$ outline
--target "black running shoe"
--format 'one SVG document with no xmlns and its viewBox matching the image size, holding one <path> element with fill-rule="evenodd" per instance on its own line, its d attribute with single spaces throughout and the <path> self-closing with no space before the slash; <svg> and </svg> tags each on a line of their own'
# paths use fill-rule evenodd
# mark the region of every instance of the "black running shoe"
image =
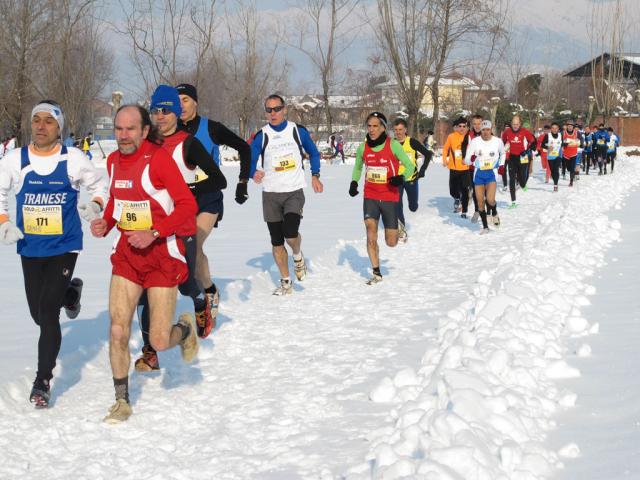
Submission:
<svg viewBox="0 0 640 480">
<path fill-rule="evenodd" d="M 80 302 L 83 285 L 83 281 L 79 278 L 73 278 L 71 281 L 66 294 L 65 297 L 71 296 L 71 299 L 75 297 L 75 301 L 68 305 L 64 305 L 64 307 L 66 314 L 69 319 L 75 319 L 80 312 L 81 306 Z"/>
<path fill-rule="evenodd" d="M 33 403 L 36 409 L 43 409 L 49 407 L 50 393 L 50 385 L 48 380 L 36 378 L 33 385 L 30 395 L 30 402 Z"/>
</svg>

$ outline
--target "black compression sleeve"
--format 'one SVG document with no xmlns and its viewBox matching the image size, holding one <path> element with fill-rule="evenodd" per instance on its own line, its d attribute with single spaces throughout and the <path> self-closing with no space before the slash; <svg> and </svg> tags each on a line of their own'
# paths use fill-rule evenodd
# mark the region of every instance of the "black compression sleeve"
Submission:
<svg viewBox="0 0 640 480">
<path fill-rule="evenodd" d="M 251 167 L 251 150 L 249 144 L 225 126 L 219 122 L 209 120 L 209 133 L 213 141 L 219 145 L 225 145 L 236 150 L 238 152 L 240 161 L 240 179 L 249 179 L 249 175 Z"/>
<path fill-rule="evenodd" d="M 426 147 L 416 139 L 411 137 L 410 140 L 410 144 L 411 148 L 415 150 L 424 156 L 426 160 L 428 155 L 428 151 Z"/>
</svg>

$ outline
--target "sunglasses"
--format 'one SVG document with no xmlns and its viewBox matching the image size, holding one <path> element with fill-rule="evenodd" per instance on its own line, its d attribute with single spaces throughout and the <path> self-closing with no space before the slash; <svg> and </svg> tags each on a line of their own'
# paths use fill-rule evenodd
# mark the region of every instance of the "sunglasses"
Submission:
<svg viewBox="0 0 640 480">
<path fill-rule="evenodd" d="M 459 128 L 467 128 L 467 125 L 465 124 L 457 124 L 459 125 L 455 125 Z"/>
<path fill-rule="evenodd" d="M 152 115 L 156 115 L 161 113 L 163 115 L 167 115 L 173 112 L 169 109 L 164 107 L 156 107 L 158 108 L 153 108 L 149 111 Z"/>
<path fill-rule="evenodd" d="M 285 107 L 284 105 L 278 105 L 280 106 L 270 107 L 265 107 L 265 112 L 270 113 L 274 112 L 278 112 L 282 111 Z"/>
</svg>

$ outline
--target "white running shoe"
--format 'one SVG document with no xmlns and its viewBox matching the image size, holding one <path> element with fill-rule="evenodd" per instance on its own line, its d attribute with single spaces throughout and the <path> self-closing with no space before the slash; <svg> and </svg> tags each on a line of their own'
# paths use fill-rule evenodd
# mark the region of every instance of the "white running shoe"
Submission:
<svg viewBox="0 0 640 480">
<path fill-rule="evenodd" d="M 400 242 L 406 243 L 408 239 L 408 235 L 405 227 L 403 223 L 402 222 L 398 222 L 398 230 L 399 230 L 398 234 L 398 238 Z"/>
<path fill-rule="evenodd" d="M 184 313 L 179 316 L 178 324 L 187 327 L 189 331 L 187 337 L 180 341 L 179 345 L 181 350 L 181 354 L 184 362 L 189 363 L 193 361 L 198 353 L 199 347 L 197 339 L 197 331 L 194 316 L 189 313 Z"/>
<path fill-rule="evenodd" d="M 489 228 L 484 228 L 480 231 L 480 235 L 485 235 L 489 233 L 490 232 Z"/>
<path fill-rule="evenodd" d="M 110 409 L 108 415 L 104 417 L 104 422 L 111 424 L 117 424 L 126 421 L 132 415 L 132 410 L 130 404 L 123 399 L 118 399 Z"/>
<path fill-rule="evenodd" d="M 475 211 L 471 219 L 471 222 L 475 224 L 476 222 L 477 224 L 480 216 L 478 211 Z"/>
<path fill-rule="evenodd" d="M 281 296 L 288 295 L 293 293 L 292 283 L 290 279 L 280 279 L 280 286 L 275 289 L 273 293 L 273 295 L 277 296 Z"/>
<path fill-rule="evenodd" d="M 382 281 L 383 279 L 383 277 L 374 273 L 370 279 L 365 283 L 368 285 L 373 285 Z"/>
<path fill-rule="evenodd" d="M 306 277 L 307 269 L 304 257 L 303 255 L 300 260 L 295 260 L 295 257 L 294 260 L 294 272 L 298 280 L 301 281 Z"/>
<path fill-rule="evenodd" d="M 499 226 L 500 224 L 500 219 L 498 215 L 493 215 L 492 218 L 493 223 L 495 226 Z"/>
</svg>

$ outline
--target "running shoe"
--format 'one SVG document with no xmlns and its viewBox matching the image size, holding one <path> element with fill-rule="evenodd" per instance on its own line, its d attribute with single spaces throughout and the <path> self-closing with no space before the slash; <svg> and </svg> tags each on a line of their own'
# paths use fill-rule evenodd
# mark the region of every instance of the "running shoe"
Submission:
<svg viewBox="0 0 640 480">
<path fill-rule="evenodd" d="M 402 243 L 406 243 L 408 239 L 408 235 L 405 226 L 402 222 L 398 221 L 398 238 Z"/>
<path fill-rule="evenodd" d="M 69 319 L 74 319 L 78 316 L 80 312 L 81 306 L 80 302 L 83 285 L 83 281 L 79 278 L 73 278 L 69 285 L 68 290 L 74 290 L 77 295 L 75 302 L 69 305 L 64 305 L 65 313 Z"/>
<path fill-rule="evenodd" d="M 149 345 L 145 345 L 142 349 L 142 355 L 134 362 L 134 367 L 137 372 L 145 372 L 156 371 L 160 369 L 159 364 L 159 360 L 156 351 Z"/>
<path fill-rule="evenodd" d="M 556 185 L 554 185 L 554 189 L 553 190 L 554 192 L 558 192 L 558 186 Z"/>
<path fill-rule="evenodd" d="M 108 415 L 104 417 L 104 422 L 111 424 L 117 424 L 125 421 L 129 419 L 132 414 L 132 410 L 130 404 L 126 400 L 122 399 L 117 399 L 113 406 L 110 407 Z"/>
<path fill-rule="evenodd" d="M 500 224 L 500 219 L 498 215 L 493 215 L 492 218 L 493 223 L 495 226 L 499 226 Z"/>
<path fill-rule="evenodd" d="M 484 228 L 480 231 L 480 235 L 485 235 L 489 233 L 490 232 L 489 228 Z"/>
<path fill-rule="evenodd" d="M 277 296 L 281 296 L 288 295 L 293 293 L 292 283 L 290 279 L 280 279 L 280 286 L 275 289 L 273 293 L 273 295 Z"/>
<path fill-rule="evenodd" d="M 471 222 L 475 224 L 476 223 L 478 222 L 480 216 L 478 211 L 475 211 L 471 219 Z"/>
<path fill-rule="evenodd" d="M 218 311 L 218 301 L 219 295 L 217 289 L 216 292 L 212 294 L 206 293 L 205 296 L 203 308 L 195 311 L 195 315 L 198 337 L 203 339 L 207 338 L 216 325 L 216 318 Z"/>
<path fill-rule="evenodd" d="M 295 260 L 294 258 L 294 270 L 296 277 L 299 281 L 301 281 L 306 277 L 307 269 L 306 264 L 303 255 L 300 260 Z"/>
<path fill-rule="evenodd" d="M 196 357 L 199 347 L 196 334 L 196 328 L 194 319 L 192 314 L 187 313 L 182 313 L 179 318 L 178 324 L 188 328 L 188 335 L 179 343 L 183 360 L 186 364 L 192 362 Z"/>
<path fill-rule="evenodd" d="M 460 217 L 464 219 L 468 218 L 467 217 L 467 214 L 463 212 L 464 213 L 461 213 Z"/>
<path fill-rule="evenodd" d="M 50 393 L 50 385 L 48 380 L 36 378 L 33 385 L 30 395 L 30 402 L 33 403 L 36 409 L 43 409 L 49 407 Z"/>
<path fill-rule="evenodd" d="M 382 276 L 375 273 L 374 273 L 370 279 L 365 283 L 368 285 L 373 285 L 382 281 L 383 279 L 383 277 Z"/>
<path fill-rule="evenodd" d="M 507 208 L 511 210 L 512 209 L 518 208 L 517 207 L 517 205 L 515 201 L 513 201 Z"/>
<path fill-rule="evenodd" d="M 455 199 L 454 202 L 454 213 L 458 213 L 460 209 L 460 203 L 461 203 L 459 199 Z"/>
<path fill-rule="evenodd" d="M 528 190 L 528 186 L 526 185 L 522 188 L 523 192 L 527 192 Z"/>
<path fill-rule="evenodd" d="M 503 186 L 501 190 L 503 192 L 507 192 L 508 188 L 507 186 Z"/>
</svg>

